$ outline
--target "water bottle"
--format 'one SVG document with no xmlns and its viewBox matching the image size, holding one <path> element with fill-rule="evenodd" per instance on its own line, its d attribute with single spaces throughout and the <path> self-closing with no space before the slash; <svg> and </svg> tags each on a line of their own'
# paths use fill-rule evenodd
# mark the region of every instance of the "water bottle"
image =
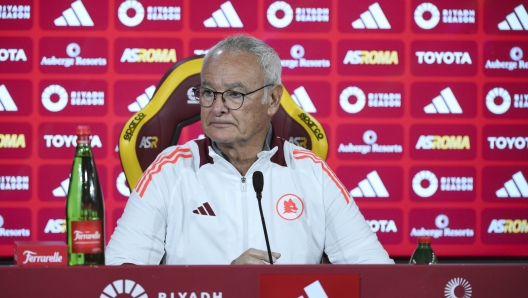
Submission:
<svg viewBox="0 0 528 298">
<path fill-rule="evenodd" d="M 105 240 L 104 223 L 104 206 L 103 197 L 97 172 L 90 144 L 90 138 L 91 134 L 89 126 L 79 126 L 76 131 L 77 135 L 77 145 L 71 173 L 66 206 L 67 233 L 68 255 L 68 265 L 72 266 L 77 265 L 104 265 L 104 244 Z"/>
<path fill-rule="evenodd" d="M 438 260 L 436 256 L 431 247 L 431 241 L 432 237 L 418 237 L 417 242 L 418 240 L 418 246 L 414 252 L 410 260 L 409 264 L 425 264 L 429 265 L 438 263 Z"/>
</svg>

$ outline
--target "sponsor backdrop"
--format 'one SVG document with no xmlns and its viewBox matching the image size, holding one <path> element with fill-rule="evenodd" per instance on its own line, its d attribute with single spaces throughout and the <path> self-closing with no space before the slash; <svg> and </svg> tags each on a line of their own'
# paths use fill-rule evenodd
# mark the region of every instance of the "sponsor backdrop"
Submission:
<svg viewBox="0 0 528 298">
<path fill-rule="evenodd" d="M 212 0 L 202 1 L 180 0 L 0 0 L 0 256 L 12 256 L 14 240 L 65 240 L 64 209 L 70 170 L 76 144 L 75 129 L 78 124 L 89 124 L 94 135 L 91 140 L 105 198 L 107 241 L 123 211 L 129 191 L 117 155 L 117 141 L 121 128 L 130 116 L 148 104 L 162 75 L 174 63 L 188 56 L 205 53 L 215 42 L 228 35 L 244 32 L 263 39 L 277 50 L 282 60 L 284 83 L 299 105 L 322 123 L 329 135 L 329 152 L 327 161 L 354 197 L 372 229 L 393 257 L 408 257 L 414 251 L 417 235 L 432 235 L 434 248 L 439 257 L 527 256 L 528 246 L 528 3 L 524 0 L 485 1 L 469 0 L 296 0 L 276 1 Z M 184 130 L 180 143 L 202 135 L 201 126 L 194 124 Z M 140 150 L 157 147 L 157 135 L 142 139 Z"/>
</svg>

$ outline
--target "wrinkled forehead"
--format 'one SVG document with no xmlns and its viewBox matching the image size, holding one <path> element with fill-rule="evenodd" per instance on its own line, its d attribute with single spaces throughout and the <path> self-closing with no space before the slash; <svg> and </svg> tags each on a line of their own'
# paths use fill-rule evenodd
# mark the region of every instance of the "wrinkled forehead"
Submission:
<svg viewBox="0 0 528 298">
<path fill-rule="evenodd" d="M 258 57 L 252 53 L 240 51 L 230 51 L 218 50 L 205 58 L 207 59 L 203 61 L 201 76 L 202 84 L 210 79 L 209 74 L 215 74 L 216 77 L 221 76 L 225 79 L 231 74 L 236 74 L 240 76 L 237 80 L 244 81 L 251 81 L 256 79 L 260 80 L 264 80 L 264 72 L 258 61 Z M 217 70 L 222 68 L 223 72 Z"/>
<path fill-rule="evenodd" d="M 213 52 L 214 53 L 210 53 L 204 58 L 203 65 L 204 68 L 208 62 L 221 62 L 226 60 L 233 61 L 237 61 L 240 65 L 240 63 L 244 63 L 252 69 L 260 69 L 262 72 L 262 68 L 259 63 L 259 57 L 255 54 L 244 50 L 238 49 L 233 50 L 227 49 L 218 49 Z"/>
</svg>

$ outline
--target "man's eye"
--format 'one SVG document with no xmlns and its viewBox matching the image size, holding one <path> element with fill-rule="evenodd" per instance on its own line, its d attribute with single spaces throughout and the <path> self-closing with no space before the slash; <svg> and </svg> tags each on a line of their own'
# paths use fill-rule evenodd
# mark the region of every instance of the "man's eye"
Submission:
<svg viewBox="0 0 528 298">
<path fill-rule="evenodd" d="M 212 90 L 206 89 L 204 89 L 201 91 L 203 96 L 205 96 L 209 97 L 213 96 L 214 92 Z"/>
<path fill-rule="evenodd" d="M 227 93 L 227 95 L 229 98 L 236 99 L 242 98 L 243 95 L 240 93 L 235 91 L 231 91 Z"/>
</svg>

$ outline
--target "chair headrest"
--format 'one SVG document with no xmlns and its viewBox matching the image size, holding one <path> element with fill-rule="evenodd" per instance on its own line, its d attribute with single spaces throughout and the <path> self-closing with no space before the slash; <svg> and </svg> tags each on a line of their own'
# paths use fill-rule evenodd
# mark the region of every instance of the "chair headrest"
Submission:
<svg viewBox="0 0 528 298">
<path fill-rule="evenodd" d="M 119 152 L 122 165 L 130 188 L 133 189 L 142 174 L 161 152 L 169 146 L 177 144 L 182 128 L 188 125 L 200 120 L 200 105 L 190 91 L 194 87 L 200 85 L 200 73 L 204 56 L 195 56 L 180 61 L 171 67 L 161 80 L 150 102 L 145 107 L 130 118 L 122 130 L 119 141 Z M 312 116 L 305 112 L 295 103 L 286 89 L 284 87 L 281 102 L 281 106 L 272 120 L 276 135 L 303 147 L 310 149 L 324 160 L 328 150 L 327 137 L 322 127 Z"/>
</svg>

